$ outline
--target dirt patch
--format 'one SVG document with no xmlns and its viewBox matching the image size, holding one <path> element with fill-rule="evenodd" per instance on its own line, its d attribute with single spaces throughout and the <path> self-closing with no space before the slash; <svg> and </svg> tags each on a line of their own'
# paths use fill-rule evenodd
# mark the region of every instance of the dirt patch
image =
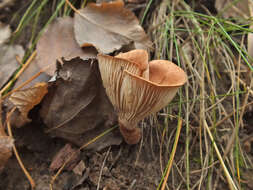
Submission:
<svg viewBox="0 0 253 190">
<path fill-rule="evenodd" d="M 151 145 L 150 137 L 148 134 L 143 143 L 143 147 L 140 148 L 140 144 L 133 146 L 127 145 L 124 143 L 119 146 L 115 146 L 107 148 L 99 152 L 84 150 L 81 155 L 81 159 L 85 164 L 85 169 L 81 176 L 73 173 L 73 171 L 63 171 L 56 180 L 53 186 L 55 190 L 69 189 L 73 189 L 77 190 L 82 189 L 96 189 L 98 185 L 102 189 L 154 189 L 158 186 L 161 176 L 161 172 L 159 164 L 159 148 L 155 142 Z M 18 150 L 22 160 L 34 179 L 36 184 L 36 190 L 45 190 L 49 189 L 50 180 L 55 173 L 49 170 L 49 166 L 53 157 L 65 144 L 65 142 L 59 139 L 51 139 L 43 133 L 41 126 L 31 125 L 26 127 L 19 129 L 14 132 Z M 26 190 L 30 189 L 30 185 L 19 166 L 15 157 L 12 157 L 8 162 L 4 170 L 0 176 L 1 180 L 0 185 L 0 189 L 17 190 Z M 155 140 L 155 136 L 151 139 Z"/>
</svg>

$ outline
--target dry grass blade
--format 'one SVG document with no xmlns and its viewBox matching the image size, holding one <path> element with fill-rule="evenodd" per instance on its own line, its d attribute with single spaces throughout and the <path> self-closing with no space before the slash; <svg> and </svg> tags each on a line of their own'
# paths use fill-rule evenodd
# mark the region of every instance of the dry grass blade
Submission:
<svg viewBox="0 0 253 190">
<path fill-rule="evenodd" d="M 176 151 L 179 138 L 180 133 L 182 126 L 182 121 L 183 120 L 179 119 L 177 129 L 176 135 L 173 147 L 170 158 L 168 163 L 167 168 L 166 174 L 162 185 L 161 190 L 165 190 L 167 182 L 171 169 L 174 158 Z"/>
<path fill-rule="evenodd" d="M 205 120 L 204 124 L 204 128 L 205 127 L 211 140 L 212 141 L 217 155 L 222 167 L 224 172 L 227 179 L 227 181 L 229 184 L 229 186 L 230 190 L 238 190 L 238 189 L 235 184 L 231 176 L 230 175 L 228 170 L 224 162 L 220 152 L 215 142 L 212 134 Z"/>
</svg>

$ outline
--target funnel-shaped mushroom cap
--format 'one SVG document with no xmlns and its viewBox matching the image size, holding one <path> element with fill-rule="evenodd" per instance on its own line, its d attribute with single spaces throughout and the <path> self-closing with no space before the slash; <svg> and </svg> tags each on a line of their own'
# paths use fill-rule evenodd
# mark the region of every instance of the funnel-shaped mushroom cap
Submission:
<svg viewBox="0 0 253 190">
<path fill-rule="evenodd" d="M 127 143 L 134 144 L 138 142 L 138 138 L 140 138 L 140 132 L 136 128 L 138 122 L 150 114 L 158 111 L 167 105 L 175 95 L 178 88 L 186 82 L 187 78 L 184 71 L 172 62 L 160 60 L 151 61 L 148 65 L 147 60 L 148 54 L 143 50 L 134 50 L 127 53 L 120 54 L 116 57 L 114 57 L 103 55 L 98 55 L 99 67 L 104 86 L 108 96 L 112 103 L 117 113 L 121 131 Z M 148 76 L 146 74 L 148 70 Z"/>
<path fill-rule="evenodd" d="M 121 102 L 119 116 L 119 121 L 124 125 L 130 126 L 135 126 L 139 121 L 143 119 L 148 115 L 156 112 L 168 105 L 175 95 L 179 87 L 185 83 L 187 79 L 185 72 L 175 64 L 171 62 L 163 60 L 156 60 L 149 63 L 149 81 L 143 78 L 126 70 L 124 71 L 125 75 L 124 80 L 121 87 L 121 94 L 123 102 Z"/>
</svg>

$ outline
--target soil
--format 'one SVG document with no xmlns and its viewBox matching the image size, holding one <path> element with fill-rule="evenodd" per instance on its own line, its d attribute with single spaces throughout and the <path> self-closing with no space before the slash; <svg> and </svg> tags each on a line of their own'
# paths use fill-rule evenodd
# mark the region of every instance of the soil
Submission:
<svg viewBox="0 0 253 190">
<path fill-rule="evenodd" d="M 53 186 L 53 190 L 72 190 L 97 189 L 98 183 L 100 187 L 99 189 L 110 189 L 114 190 L 119 189 L 155 189 L 159 184 L 161 177 L 161 173 L 159 157 L 159 147 L 154 133 L 153 137 L 146 133 L 151 130 L 145 130 L 146 137 L 141 144 L 131 146 L 123 143 L 119 146 L 114 146 L 106 148 L 100 152 L 96 152 L 85 150 L 81 153 L 80 159 L 84 162 L 85 168 L 81 175 L 75 174 L 73 170 L 69 171 L 64 170 L 57 178 Z M 42 126 L 31 125 L 18 129 L 14 130 L 15 138 L 15 143 L 24 164 L 33 178 L 36 184 L 36 190 L 50 190 L 49 186 L 51 178 L 55 173 L 49 169 L 50 164 L 55 154 L 67 143 L 59 139 L 52 139 L 45 135 L 41 127 Z M 26 190 L 30 189 L 29 183 L 19 165 L 14 155 L 8 162 L 4 170 L 0 175 L 0 189 L 17 190 Z"/>
</svg>

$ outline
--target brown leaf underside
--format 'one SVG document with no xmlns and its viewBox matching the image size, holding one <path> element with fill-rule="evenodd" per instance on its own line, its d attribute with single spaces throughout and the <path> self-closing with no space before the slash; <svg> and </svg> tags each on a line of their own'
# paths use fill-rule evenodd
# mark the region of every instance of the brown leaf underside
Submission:
<svg viewBox="0 0 253 190">
<path fill-rule="evenodd" d="M 86 46 L 90 44 L 94 45 L 101 53 L 107 54 L 119 49 L 126 45 L 131 44 L 129 43 L 134 42 L 136 49 L 145 49 L 152 48 L 152 44 L 142 27 L 139 24 L 138 20 L 134 14 L 134 13 L 129 10 L 124 8 L 124 5 L 122 1 L 114 1 L 116 2 L 104 3 L 98 5 L 94 3 L 88 4 L 85 8 L 80 10 L 79 13 L 75 13 L 74 25 L 75 35 L 77 41 L 80 46 Z"/>
<path fill-rule="evenodd" d="M 51 65 L 46 71 L 49 75 L 53 75 L 56 68 L 55 64 L 57 59 L 65 58 L 67 60 L 77 57 L 81 57 L 82 59 L 93 58 L 96 56 L 96 51 L 93 49 L 87 49 L 86 48 L 84 52 L 77 43 L 74 38 L 73 18 L 69 17 L 65 17 L 61 18 L 57 18 L 53 23 L 51 23 L 47 29 L 41 37 L 37 44 L 38 63 L 39 67 L 44 69 L 46 66 Z"/>
</svg>

